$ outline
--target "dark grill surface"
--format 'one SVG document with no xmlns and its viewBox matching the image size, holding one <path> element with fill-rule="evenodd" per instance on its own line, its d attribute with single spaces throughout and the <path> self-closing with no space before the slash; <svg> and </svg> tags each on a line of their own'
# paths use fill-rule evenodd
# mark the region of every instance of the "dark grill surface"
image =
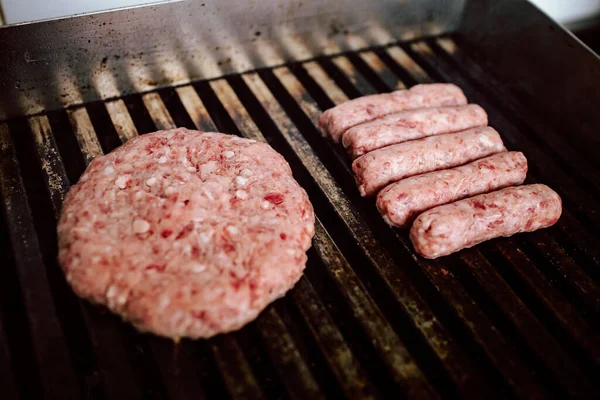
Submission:
<svg viewBox="0 0 600 400">
<path fill-rule="evenodd" d="M 505 91 L 474 60 L 458 38 L 444 37 L 380 48 L 152 92 L 0 123 L 0 187 L 3 203 L 0 239 L 0 391 L 2 398 L 102 398 L 245 399 L 268 398 L 312 399 L 327 398 L 432 398 L 461 396 L 479 398 L 599 397 L 600 367 L 600 240 L 600 160 L 586 157 L 571 132 L 559 132 Z M 56 223 L 63 197 L 94 156 L 108 152 L 133 136 L 176 126 L 226 132 L 267 141 L 290 162 L 296 178 L 308 192 L 319 220 L 305 276 L 286 297 L 276 302 L 241 331 L 208 340 L 173 342 L 139 333 L 108 312 L 78 299 L 67 286 L 56 260 Z M 553 187 L 563 198 L 565 210 L 560 222 L 550 229 L 492 241 L 435 261 L 415 256 L 406 231 L 388 228 L 376 211 L 373 199 L 360 199 L 343 149 L 321 137 L 315 125 L 321 111 L 351 98 L 431 81 L 452 82 L 462 87 L 471 102 L 483 105 L 510 150 L 524 151 L 530 163 L 528 183 L 541 182 Z"/>
</svg>

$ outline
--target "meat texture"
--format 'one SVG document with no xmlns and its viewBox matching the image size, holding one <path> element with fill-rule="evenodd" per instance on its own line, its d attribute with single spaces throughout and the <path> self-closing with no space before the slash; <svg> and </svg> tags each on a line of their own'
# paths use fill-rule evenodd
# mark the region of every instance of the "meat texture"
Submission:
<svg viewBox="0 0 600 400">
<path fill-rule="evenodd" d="M 522 186 L 506 188 L 490 193 L 477 196 L 434 208 L 420 215 L 415 221 L 410 232 L 410 238 L 416 251 L 424 257 L 431 259 L 450 254 L 464 248 L 468 248 L 489 239 L 511 235 L 521 232 L 529 232 L 554 225 L 558 220 L 562 211 L 562 202 L 558 194 L 545 185 L 534 184 Z"/>
<path fill-rule="evenodd" d="M 497 131 L 489 127 L 480 127 L 461 132 L 430 137 L 394 145 L 368 153 L 358 158 L 353 162 L 352 167 L 359 190 L 363 197 L 375 195 L 378 191 L 390 183 L 395 182 L 407 177 L 433 171 L 449 168 L 467 163 L 505 150 L 503 143 Z"/>
<path fill-rule="evenodd" d="M 340 142 L 345 131 L 351 127 L 374 119 L 382 116 L 406 110 L 427 107 L 461 105 L 468 102 L 460 88 L 452 84 L 419 84 L 407 90 L 400 90 L 389 93 L 365 96 L 345 102 L 324 112 L 319 119 L 319 125 L 323 133 L 327 134 L 333 141 Z"/>
<path fill-rule="evenodd" d="M 353 127 L 344 132 L 342 143 L 353 159 L 368 152 L 394 144 L 430 136 L 461 131 L 476 127 L 488 125 L 487 113 L 479 106 L 474 104 L 459 106 L 425 108 L 392 114 Z"/>
<path fill-rule="evenodd" d="M 377 197 L 377 206 L 384 219 L 389 225 L 399 227 L 408 227 L 419 214 L 434 207 L 472 196 L 492 191 L 509 186 L 522 184 L 526 177 L 527 169 L 527 160 L 521 152 L 502 152 L 456 168 L 428 173 L 407 178 L 389 185 L 380 192 Z"/>
<path fill-rule="evenodd" d="M 66 197 L 58 227 L 60 263 L 68 281 L 79 296 L 104 305 L 141 330 L 168 337 L 207 337 L 237 329 L 255 318 L 264 307 L 290 289 L 301 276 L 314 230 L 313 209 L 304 190 L 293 180 L 288 163 L 267 144 L 223 134 L 176 129 L 144 135 L 131 140 L 109 154 L 95 158 Z"/>
</svg>

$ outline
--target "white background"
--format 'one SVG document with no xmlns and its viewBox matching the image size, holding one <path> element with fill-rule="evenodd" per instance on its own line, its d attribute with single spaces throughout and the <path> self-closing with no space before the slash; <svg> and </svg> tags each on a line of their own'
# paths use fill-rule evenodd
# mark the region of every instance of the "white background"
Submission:
<svg viewBox="0 0 600 400">
<path fill-rule="evenodd" d="M 176 0 L 0 0 L 3 7 L 7 23 L 13 23 L 65 16 L 86 12 L 90 12 L 128 6 Z M 553 18 L 562 23 L 569 23 L 595 16 L 600 15 L 600 0 L 530 0 Z M 248 0 L 239 0 L 243 2 Z"/>
<path fill-rule="evenodd" d="M 529 0 L 535 4 L 553 18 L 562 23 L 570 23 L 593 17 L 600 15 L 600 0 Z"/>
<path fill-rule="evenodd" d="M 0 0 L 5 15 L 6 23 L 14 23 L 67 16 L 76 14 L 144 4 L 161 2 L 170 0 Z"/>
</svg>

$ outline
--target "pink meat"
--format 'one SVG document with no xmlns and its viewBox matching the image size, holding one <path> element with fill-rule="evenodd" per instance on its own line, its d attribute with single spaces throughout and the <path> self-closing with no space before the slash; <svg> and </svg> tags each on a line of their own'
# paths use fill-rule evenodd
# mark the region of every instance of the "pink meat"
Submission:
<svg viewBox="0 0 600 400">
<path fill-rule="evenodd" d="M 422 84 L 414 86 L 408 90 L 401 90 L 390 93 L 365 96 L 341 104 L 324 112 L 319 120 L 319 125 L 324 134 L 328 134 L 332 140 L 339 143 L 345 131 L 351 127 L 385 115 L 410 109 L 439 106 L 446 106 L 466 104 L 467 100 L 461 89 L 451 84 Z"/>
<path fill-rule="evenodd" d="M 376 150 L 359 157 L 353 162 L 352 167 L 359 190 L 363 197 L 375 195 L 378 191 L 390 183 L 395 182 L 407 177 L 424 173 L 448 168 L 464 164 L 505 150 L 503 143 L 497 131 L 490 127 L 480 127 L 461 132 L 430 137 L 403 143 Z"/>
<path fill-rule="evenodd" d="M 562 202 L 558 194 L 545 185 L 535 184 L 516 187 L 511 187 L 490 193 L 477 196 L 434 208 L 420 215 L 415 221 L 410 232 L 410 238 L 417 252 L 427 258 L 435 258 L 453 253 L 461 249 L 471 247 L 489 239 L 511 235 L 522 232 L 529 232 L 554 225 L 558 220 L 562 211 Z"/>
<path fill-rule="evenodd" d="M 305 192 L 294 180 L 287 162 L 267 144 L 223 134 L 176 129 L 144 135 L 131 140 L 109 154 L 95 158 L 65 199 L 58 227 L 60 263 L 70 284 L 78 295 L 106 306 L 141 330 L 169 337 L 207 337 L 237 329 L 253 319 L 272 301 L 286 293 L 301 277 L 314 229 L 314 217 L 312 207 Z"/>
<path fill-rule="evenodd" d="M 480 126 L 486 126 L 488 122 L 487 114 L 480 106 L 473 104 L 458 106 L 425 108 L 400 112 L 382 117 L 369 122 L 357 125 L 347 130 L 342 137 L 343 144 L 353 158 L 360 156 L 370 151 L 394 144 L 430 136 L 447 133 L 457 132 Z"/>
<path fill-rule="evenodd" d="M 469 164 L 451 169 L 433 172 L 421 175 L 410 177 L 389 185 L 380 192 L 377 197 L 377 206 L 385 221 L 392 226 L 407 227 L 421 213 L 434 207 L 479 194 L 488 192 L 509 186 L 522 184 L 526 177 L 527 169 L 527 160 L 521 152 L 502 152 L 476 161 Z"/>
</svg>

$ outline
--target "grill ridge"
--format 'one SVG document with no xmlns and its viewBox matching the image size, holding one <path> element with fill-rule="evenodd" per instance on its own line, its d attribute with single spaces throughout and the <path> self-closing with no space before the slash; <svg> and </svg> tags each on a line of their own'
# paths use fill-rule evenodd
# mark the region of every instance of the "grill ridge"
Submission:
<svg viewBox="0 0 600 400">
<path fill-rule="evenodd" d="M 492 125 L 496 125 L 505 138 L 507 133 L 516 131 L 505 118 L 500 116 L 498 112 L 477 92 L 471 89 L 468 83 L 461 78 L 454 76 L 452 77 L 463 86 L 467 95 L 475 101 L 480 103 L 485 106 L 488 111 Z M 599 289 L 588 279 L 579 274 L 579 268 L 570 268 L 570 274 L 577 274 L 576 282 L 571 283 L 578 292 L 580 296 L 585 298 L 589 306 L 597 310 L 599 299 L 597 290 Z M 557 246 L 552 240 L 548 240 L 548 233 L 544 232 L 537 232 L 532 235 L 527 235 L 525 240 L 532 241 L 534 236 L 545 236 L 544 240 L 536 241 L 535 246 Z M 528 182 L 537 181 L 536 177 L 540 172 L 531 161 Z M 567 205 L 567 209 L 564 213 L 563 220 L 570 220 L 568 208 L 571 206 Z M 581 222 L 587 227 L 593 223 L 590 219 L 586 218 Z M 546 253 L 546 258 L 553 257 L 542 247 L 541 248 L 542 253 Z M 533 147 L 529 146 L 526 150 L 529 158 L 529 151 L 535 152 Z M 564 199 L 569 195 L 561 191 L 561 195 Z M 561 258 L 566 262 L 570 262 L 567 256 Z M 590 233 L 595 234 L 596 228 L 594 227 Z M 561 221 L 557 227 L 559 227 L 565 222 Z M 440 59 L 436 57 L 435 62 L 439 62 Z M 564 200 L 565 205 L 571 201 Z M 561 264 L 556 264 L 559 269 Z M 581 198 L 573 201 L 581 201 Z M 522 142 L 528 139 L 521 139 Z M 430 64 L 429 68 L 434 68 Z M 553 184 L 559 185 L 555 181 Z M 562 254 L 562 249 L 558 251 Z M 585 285 L 585 290 L 581 287 Z M 415 52 L 415 57 L 418 57 Z M 548 261 L 552 262 L 551 258 Z M 594 207 L 594 214 L 596 210 Z M 406 51 L 411 52 L 411 50 Z"/>
<path fill-rule="evenodd" d="M 10 396 L 40 397 L 42 391 L 60 398 L 272 398 L 361 398 L 446 397 L 588 397 L 598 390 L 591 383 L 600 377 L 600 350 L 598 317 L 600 313 L 600 253 L 598 249 L 600 177 L 596 163 L 577 143 L 569 142 L 500 87 L 469 54 L 459 38 L 445 36 L 319 58 L 305 62 L 73 107 L 0 124 L 0 190 L 4 202 L 0 237 L 1 261 L 11 267 L 0 271 L 0 367 L 9 371 L 0 381 L 0 389 Z M 226 132 L 267 141 L 289 161 L 295 176 L 312 198 L 317 218 L 316 234 L 304 277 L 287 296 L 269 307 L 257 320 L 238 332 L 203 341 L 183 341 L 177 345 L 163 339 L 140 334 L 111 315 L 74 297 L 57 266 L 54 225 L 65 193 L 95 155 L 105 153 L 136 135 L 177 126 Z M 390 228 L 381 220 L 372 200 L 359 198 L 344 150 L 321 137 L 315 124 L 322 110 L 359 95 L 384 92 L 432 80 L 453 82 L 461 85 L 470 100 L 482 104 L 509 147 L 524 151 L 530 160 L 530 181 L 543 181 L 557 188 L 566 203 L 562 221 L 548 230 L 489 242 L 440 260 L 425 260 L 415 256 L 405 231 Z M 50 333 L 58 359 L 50 367 L 45 339 Z M 41 309 L 50 310 L 41 320 L 31 318 Z M 24 304 L 11 309 L 13 298 L 25 299 Z M 17 337 L 8 324 L 25 332 Z"/>
<path fill-rule="evenodd" d="M 512 118 L 512 123 L 517 126 L 520 132 L 524 132 L 536 139 L 536 145 L 543 148 L 550 148 L 544 141 L 548 136 L 554 147 L 560 149 L 560 153 L 554 154 L 566 153 L 568 163 L 560 163 L 561 168 L 568 170 L 571 177 L 582 179 L 583 175 L 578 171 L 586 171 L 585 175 L 591 177 L 592 181 L 578 179 L 578 184 L 586 190 L 590 190 L 595 193 L 598 183 L 595 172 L 595 168 L 570 151 L 572 143 L 566 143 L 554 133 L 552 129 L 530 113 L 520 116 L 528 109 L 522 105 L 512 105 L 511 96 L 507 95 L 502 89 L 492 90 L 501 86 L 494 83 L 493 78 L 488 78 L 489 84 L 484 86 L 480 84 L 482 71 L 470 60 L 461 57 L 470 68 L 460 67 L 461 63 L 453 62 L 460 69 L 461 73 L 468 76 L 470 71 L 474 71 L 480 79 L 470 79 L 479 90 L 491 92 L 492 95 L 487 97 L 495 104 L 496 108 L 504 109 L 504 114 L 516 116 Z M 578 242 L 569 246 L 579 253 L 588 252 L 587 261 L 580 264 L 584 267 L 591 262 L 597 266 L 600 259 L 597 252 L 598 242 L 588 235 L 580 234 L 581 228 L 576 227 L 577 222 L 573 221 L 573 217 L 567 212 L 564 219 L 570 230 L 570 235 L 566 235 L 567 238 L 575 233 Z M 453 42 L 443 42 L 439 40 L 432 43 L 433 49 L 439 49 L 439 42 L 448 44 Z M 597 268 L 585 268 L 589 274 L 597 273 Z M 525 121 L 535 123 L 535 129 L 528 127 Z M 442 52 L 442 57 L 447 58 L 450 56 L 446 52 Z M 537 135 L 536 132 L 544 132 L 544 136 Z M 494 101 L 499 98 L 503 98 L 504 102 Z M 456 52 L 461 56 L 460 50 Z M 506 108 L 504 104 L 510 105 Z"/>
</svg>

